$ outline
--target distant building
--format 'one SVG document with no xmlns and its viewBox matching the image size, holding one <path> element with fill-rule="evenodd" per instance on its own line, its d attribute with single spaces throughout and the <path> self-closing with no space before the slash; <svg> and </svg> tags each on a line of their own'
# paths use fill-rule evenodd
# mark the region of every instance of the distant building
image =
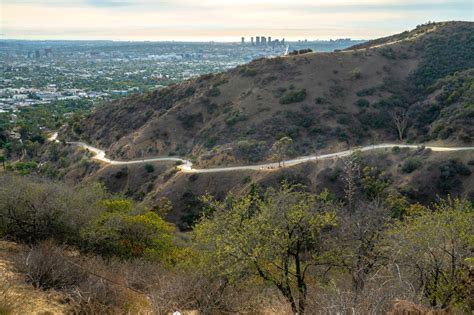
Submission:
<svg viewBox="0 0 474 315">
<path fill-rule="evenodd" d="M 241 40 L 241 44 L 244 45 L 245 43 L 245 37 L 242 37 Z"/>
<path fill-rule="evenodd" d="M 38 50 L 35 51 L 35 56 L 36 58 L 40 58 L 40 51 Z"/>
<path fill-rule="evenodd" d="M 272 43 L 272 38 L 270 35 L 268 38 L 268 44 L 271 45 Z"/>
<path fill-rule="evenodd" d="M 266 37 L 265 36 L 261 36 L 261 43 L 262 45 L 266 45 L 267 41 Z"/>
<path fill-rule="evenodd" d="M 46 48 L 45 51 L 45 56 L 50 57 L 52 54 L 52 48 Z"/>
<path fill-rule="evenodd" d="M 259 46 L 260 44 L 260 36 L 256 36 L 256 45 Z"/>
<path fill-rule="evenodd" d="M 254 37 L 251 37 L 251 45 L 254 45 Z"/>
</svg>

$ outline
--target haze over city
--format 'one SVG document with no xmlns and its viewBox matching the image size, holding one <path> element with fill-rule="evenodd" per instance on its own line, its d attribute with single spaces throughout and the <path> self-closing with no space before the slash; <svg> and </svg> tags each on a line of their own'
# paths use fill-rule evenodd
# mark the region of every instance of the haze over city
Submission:
<svg viewBox="0 0 474 315">
<path fill-rule="evenodd" d="M 473 2 L 469 0 L 397 0 L 350 0 L 320 1 L 303 0 L 296 2 L 277 0 L 244 0 L 236 2 L 217 0 L 163 0 L 159 1 L 147 0 L 17 0 L 1 0 L 1 38 L 6 39 L 101 39 L 124 40 L 237 41 L 243 36 L 248 38 L 257 34 L 264 34 L 275 38 L 284 37 L 289 40 L 300 39 L 324 39 L 346 37 L 365 39 L 383 36 L 408 29 L 430 20 L 473 20 Z"/>
</svg>

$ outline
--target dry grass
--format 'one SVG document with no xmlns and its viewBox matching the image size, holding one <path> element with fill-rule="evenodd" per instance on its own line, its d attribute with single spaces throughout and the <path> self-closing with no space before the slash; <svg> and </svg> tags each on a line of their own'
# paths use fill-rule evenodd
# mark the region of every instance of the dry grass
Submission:
<svg viewBox="0 0 474 315">
<path fill-rule="evenodd" d="M 4 277 L 0 278 L 0 315 L 9 315 L 13 313 L 23 302 L 20 296 L 14 292 L 13 288 L 14 284 L 14 280 Z"/>
</svg>

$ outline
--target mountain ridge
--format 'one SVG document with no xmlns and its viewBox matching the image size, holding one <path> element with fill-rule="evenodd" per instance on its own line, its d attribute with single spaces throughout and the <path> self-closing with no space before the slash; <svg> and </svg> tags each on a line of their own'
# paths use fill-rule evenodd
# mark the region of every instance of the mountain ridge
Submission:
<svg viewBox="0 0 474 315">
<path fill-rule="evenodd" d="M 452 84 L 435 83 L 440 80 L 455 81 L 462 87 L 473 79 L 469 69 L 474 68 L 474 56 L 473 22 L 448 22 L 427 25 L 410 33 L 418 35 L 412 40 L 362 50 L 360 46 L 353 47 L 358 50 L 328 53 L 312 53 L 294 56 L 257 60 L 223 73 L 208 75 L 141 96 L 134 96 L 101 107 L 88 117 L 69 128 L 68 137 L 82 140 L 106 149 L 112 158 L 141 158 L 160 155 L 178 155 L 188 157 L 199 165 L 234 165 L 245 162 L 271 161 L 271 145 L 280 138 L 287 135 L 294 140 L 293 155 L 311 154 L 328 148 L 336 150 L 349 146 L 373 143 L 379 140 L 397 140 L 397 134 L 390 112 L 396 109 L 404 112 L 410 119 L 408 129 L 402 140 L 465 144 L 471 144 L 473 131 L 469 124 L 473 110 L 469 105 L 471 88 L 465 88 L 463 94 L 454 100 L 448 96 L 442 100 L 438 99 Z M 441 111 L 452 112 L 458 113 L 449 119 L 454 125 L 446 126 L 446 118 Z M 390 42 L 404 35 L 375 40 L 371 45 Z M 450 48 L 450 55 L 441 56 Z"/>
</svg>

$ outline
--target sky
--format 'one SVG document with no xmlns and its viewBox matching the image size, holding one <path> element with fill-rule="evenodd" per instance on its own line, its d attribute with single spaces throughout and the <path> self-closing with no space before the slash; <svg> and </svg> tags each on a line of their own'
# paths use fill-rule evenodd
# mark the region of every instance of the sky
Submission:
<svg viewBox="0 0 474 315">
<path fill-rule="evenodd" d="M 0 39 L 72 39 L 144 40 L 209 41 L 239 41 L 243 35 L 248 41 L 251 36 L 270 36 L 289 40 L 304 39 L 308 40 L 338 38 L 368 39 L 375 38 L 405 31 L 428 21 L 474 20 L 474 0 L 294 0 L 0 0 Z"/>
</svg>

